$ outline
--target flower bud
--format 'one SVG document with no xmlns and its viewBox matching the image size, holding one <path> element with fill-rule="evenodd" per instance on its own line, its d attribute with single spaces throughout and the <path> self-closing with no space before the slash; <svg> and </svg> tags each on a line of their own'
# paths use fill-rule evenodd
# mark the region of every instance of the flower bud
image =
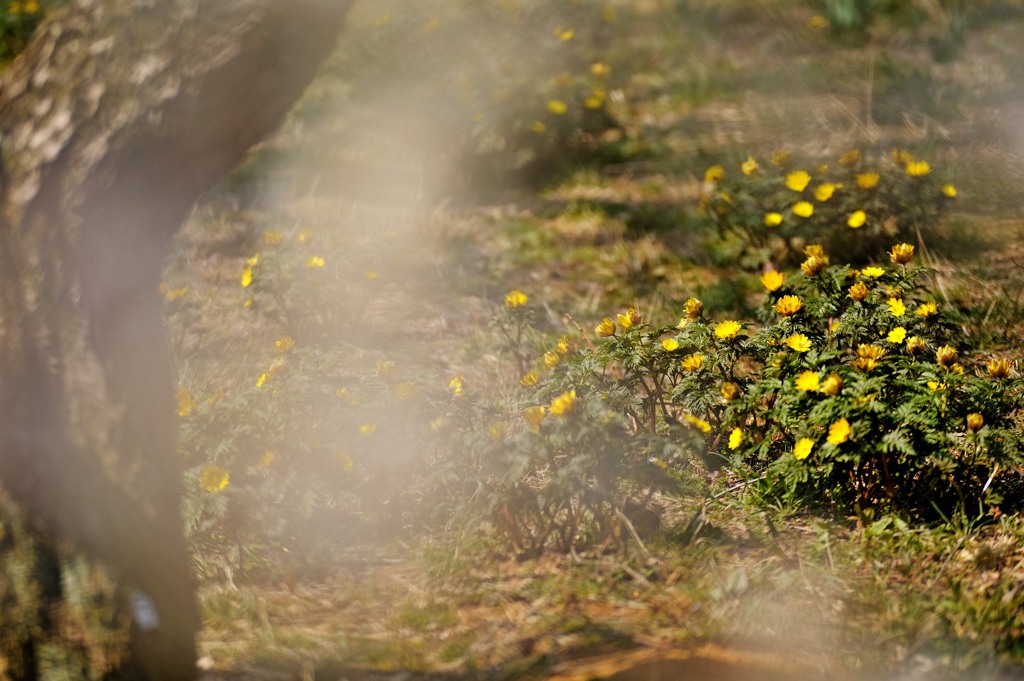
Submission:
<svg viewBox="0 0 1024 681">
<path fill-rule="evenodd" d="M 826 378 L 821 384 L 818 391 L 829 396 L 835 396 L 843 389 L 844 385 L 842 377 L 838 373 L 833 373 Z"/>
<path fill-rule="evenodd" d="M 906 349 L 909 354 L 915 354 L 924 351 L 925 347 L 925 343 L 919 336 L 912 336 L 906 340 Z"/>
<path fill-rule="evenodd" d="M 692 320 L 698 319 L 702 315 L 704 308 L 703 302 L 696 298 L 692 297 L 685 301 L 684 306 L 685 315 L 687 319 Z"/>
<path fill-rule="evenodd" d="M 736 383 L 730 382 L 726 382 L 721 385 L 720 390 L 723 399 L 727 402 L 731 401 L 737 398 L 740 393 L 740 388 Z"/>
<path fill-rule="evenodd" d="M 862 282 L 858 282 L 849 288 L 849 297 L 855 301 L 859 302 L 865 299 L 869 292 L 867 286 Z"/>
<path fill-rule="evenodd" d="M 912 260 L 914 251 L 914 246 L 906 243 L 901 243 L 893 246 L 890 253 L 890 259 L 895 264 L 906 264 Z"/>
<path fill-rule="evenodd" d="M 986 366 L 988 375 L 991 378 L 1005 378 L 1009 375 L 1010 365 L 1009 361 L 1005 359 L 998 360 L 994 359 L 988 362 Z"/>
<path fill-rule="evenodd" d="M 818 274 L 828 266 L 829 262 L 829 258 L 826 256 L 811 256 L 801 264 L 801 270 L 808 276 L 814 276 Z"/>
<path fill-rule="evenodd" d="M 935 358 L 937 363 L 942 366 L 948 368 L 955 364 L 958 359 L 958 354 L 955 348 L 948 345 L 943 345 L 936 352 Z"/>
<path fill-rule="evenodd" d="M 616 331 L 615 322 L 609 318 L 605 317 L 595 329 L 595 333 L 600 337 L 609 337 L 614 335 Z"/>
<path fill-rule="evenodd" d="M 967 415 L 966 419 L 967 429 L 969 433 L 976 433 L 983 427 L 984 423 L 983 416 L 979 413 L 972 413 Z"/>
</svg>

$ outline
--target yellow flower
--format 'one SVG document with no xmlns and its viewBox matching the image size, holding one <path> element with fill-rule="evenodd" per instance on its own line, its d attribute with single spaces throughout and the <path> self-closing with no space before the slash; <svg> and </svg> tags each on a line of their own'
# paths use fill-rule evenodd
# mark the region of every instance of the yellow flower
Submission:
<svg viewBox="0 0 1024 681">
<path fill-rule="evenodd" d="M 826 256 L 811 256 L 801 264 L 801 269 L 806 276 L 815 276 L 825 269 L 829 263 L 829 258 Z"/>
<path fill-rule="evenodd" d="M 684 311 L 685 315 L 688 320 L 696 320 L 702 315 L 704 308 L 703 302 L 696 298 L 690 297 L 684 302 Z"/>
<path fill-rule="evenodd" d="M 306 264 L 306 268 L 323 268 L 325 264 L 325 260 L 318 256 L 312 256 L 307 259 Z"/>
<path fill-rule="evenodd" d="M 912 177 L 917 177 L 929 174 L 931 171 L 930 165 L 924 161 L 912 161 L 906 164 L 905 169 L 906 174 Z"/>
<path fill-rule="evenodd" d="M 576 353 L 576 345 L 566 336 L 562 336 L 556 345 L 556 349 L 560 354 L 569 355 Z"/>
<path fill-rule="evenodd" d="M 1009 375 L 1010 367 L 1010 362 L 1005 359 L 998 360 L 996 359 L 992 359 L 987 363 L 986 367 L 989 378 L 1005 378 Z"/>
<path fill-rule="evenodd" d="M 937 306 L 935 302 L 921 304 L 915 311 L 915 315 L 922 317 L 927 317 L 936 313 L 937 311 Z"/>
<path fill-rule="evenodd" d="M 908 353 L 915 354 L 924 350 L 925 348 L 925 343 L 919 336 L 912 336 L 906 340 L 906 348 Z"/>
<path fill-rule="evenodd" d="M 747 160 L 742 163 L 741 168 L 744 175 L 749 176 L 756 172 L 759 168 L 757 161 L 750 155 Z"/>
<path fill-rule="evenodd" d="M 804 254 L 808 257 L 817 257 L 822 258 L 826 257 L 822 244 L 818 243 L 806 245 L 803 250 Z"/>
<path fill-rule="evenodd" d="M 616 327 L 614 321 L 606 317 L 599 324 L 595 329 L 595 333 L 600 337 L 609 337 L 615 335 Z"/>
<path fill-rule="evenodd" d="M 966 423 L 968 432 L 975 433 L 982 429 L 984 422 L 983 416 L 979 413 L 971 413 L 966 416 Z"/>
<path fill-rule="evenodd" d="M 792 335 L 785 339 L 785 344 L 795 351 L 800 352 L 807 352 L 811 349 L 812 345 L 809 338 L 803 334 L 798 333 Z"/>
<path fill-rule="evenodd" d="M 684 415 L 684 421 L 685 421 L 702 432 L 706 434 L 711 432 L 712 428 L 711 424 L 704 420 L 689 414 Z"/>
<path fill-rule="evenodd" d="M 266 450 L 261 456 L 259 460 L 260 467 L 268 468 L 272 467 L 279 457 L 278 452 L 271 450 Z"/>
<path fill-rule="evenodd" d="M 503 424 L 499 422 L 492 422 L 487 429 L 487 435 L 492 442 L 496 444 L 501 443 L 505 437 L 505 428 Z"/>
<path fill-rule="evenodd" d="M 907 332 L 905 328 L 901 326 L 902 327 L 897 327 L 889 331 L 887 335 L 887 341 L 893 343 L 900 344 L 905 340 Z"/>
<path fill-rule="evenodd" d="M 189 287 L 182 287 L 178 288 L 169 290 L 165 293 L 165 299 L 170 302 L 178 300 L 186 296 L 189 291 Z"/>
<path fill-rule="evenodd" d="M 377 360 L 375 366 L 376 373 L 381 377 L 387 379 L 393 378 L 395 374 L 395 362 L 391 360 Z"/>
<path fill-rule="evenodd" d="M 570 41 L 574 36 L 574 29 L 565 29 L 557 32 L 557 35 L 560 41 L 566 42 Z"/>
<path fill-rule="evenodd" d="M 269 246 L 278 246 L 285 240 L 285 233 L 282 231 L 265 231 L 263 235 L 264 243 Z"/>
<path fill-rule="evenodd" d="M 507 308 L 512 309 L 525 306 L 528 300 L 528 296 L 518 289 L 514 289 L 507 294 L 505 298 L 505 304 Z"/>
<path fill-rule="evenodd" d="M 680 363 L 683 369 L 688 372 L 695 372 L 702 366 L 704 359 L 704 355 L 699 353 L 694 353 L 682 359 Z"/>
<path fill-rule="evenodd" d="M 465 388 L 464 377 L 460 375 L 456 375 L 450 380 L 448 386 L 449 392 L 453 398 L 463 397 Z"/>
<path fill-rule="evenodd" d="M 884 349 L 878 346 L 863 344 L 858 347 L 858 357 L 851 362 L 851 366 L 857 370 L 866 372 L 872 370 L 878 365 L 878 361 L 884 352 Z"/>
<path fill-rule="evenodd" d="M 941 193 L 945 196 L 949 198 L 954 198 L 957 196 L 958 192 L 954 185 L 950 184 L 944 184 L 941 189 Z"/>
<path fill-rule="evenodd" d="M 176 393 L 177 411 L 177 415 L 182 418 L 189 416 L 195 410 L 198 405 L 191 393 L 185 389 L 179 388 Z"/>
<path fill-rule="evenodd" d="M 337 448 L 332 452 L 332 457 L 335 464 L 345 471 L 350 471 L 354 468 L 355 463 L 351 456 L 345 451 L 343 449 Z"/>
<path fill-rule="evenodd" d="M 770 227 L 775 227 L 780 225 L 783 221 L 783 214 L 776 212 L 769 212 L 765 214 L 763 221 L 765 226 Z"/>
<path fill-rule="evenodd" d="M 629 308 L 625 314 L 617 314 L 616 317 L 617 320 L 624 330 L 629 328 L 634 325 L 639 324 L 642 320 L 641 315 L 633 308 Z"/>
<path fill-rule="evenodd" d="M 289 336 L 285 336 L 275 341 L 275 349 L 279 352 L 288 352 L 293 349 L 295 344 L 293 339 Z"/>
<path fill-rule="evenodd" d="M 552 99 L 547 102 L 547 110 L 554 115 L 559 116 L 563 115 L 567 112 L 568 108 L 567 104 L 563 101 L 556 99 Z"/>
<path fill-rule="evenodd" d="M 535 120 L 530 126 L 530 130 L 535 133 L 539 134 L 543 134 L 547 130 L 547 126 L 541 121 Z"/>
<path fill-rule="evenodd" d="M 851 430 L 850 425 L 846 418 L 842 418 L 830 425 L 827 443 L 837 446 L 848 441 Z"/>
<path fill-rule="evenodd" d="M 610 74 L 610 67 L 606 64 L 602 62 L 595 62 L 590 66 L 590 71 L 593 76 L 597 78 L 604 78 Z"/>
<path fill-rule="evenodd" d="M 907 165 L 915 160 L 912 154 L 906 150 L 894 148 L 891 153 L 893 162 L 899 165 Z"/>
<path fill-rule="evenodd" d="M 673 352 L 679 348 L 679 344 L 677 340 L 671 338 L 662 340 L 662 346 L 666 352 Z"/>
<path fill-rule="evenodd" d="M 734 450 L 738 449 L 741 445 L 743 441 L 743 433 L 740 427 L 736 427 L 731 431 L 728 442 L 729 449 Z"/>
<path fill-rule="evenodd" d="M 606 91 L 598 87 L 594 87 L 590 96 L 587 97 L 584 101 L 584 106 L 588 109 L 594 110 L 602 107 L 607 97 Z"/>
<path fill-rule="evenodd" d="M 401 402 L 407 402 L 411 400 L 415 397 L 417 391 L 415 383 L 407 381 L 396 385 L 393 392 L 396 398 Z"/>
<path fill-rule="evenodd" d="M 822 183 L 817 186 L 814 191 L 815 199 L 820 202 L 826 202 L 832 197 L 836 188 L 836 185 L 831 183 Z"/>
<path fill-rule="evenodd" d="M 855 166 L 860 161 L 861 154 L 859 149 L 851 149 L 840 156 L 838 160 L 840 165 L 847 168 Z"/>
<path fill-rule="evenodd" d="M 857 349 L 857 354 L 859 358 L 880 359 L 885 353 L 885 349 L 882 347 L 869 344 L 860 344 Z"/>
<path fill-rule="evenodd" d="M 876 278 L 882 276 L 885 272 L 884 268 L 877 267 L 873 266 L 863 268 L 860 272 L 860 274 L 866 277 L 871 278 Z"/>
<path fill-rule="evenodd" d="M 740 393 L 740 388 L 736 383 L 730 382 L 724 382 L 720 388 L 720 392 L 723 398 L 726 402 L 732 401 L 738 397 Z"/>
<path fill-rule="evenodd" d="M 787 175 L 785 183 L 788 188 L 796 192 L 802 192 L 806 188 L 810 181 L 810 175 L 806 172 L 802 170 L 797 170 Z"/>
<path fill-rule="evenodd" d="M 246 266 L 242 271 L 240 279 L 240 283 L 243 288 L 247 288 L 252 284 L 253 280 L 253 270 L 252 266 Z"/>
<path fill-rule="evenodd" d="M 550 413 L 557 416 L 566 416 L 575 409 L 577 398 L 575 388 L 565 392 L 553 400 L 549 408 Z"/>
<path fill-rule="evenodd" d="M 377 428 L 377 423 L 373 423 L 371 424 L 364 424 L 359 426 L 359 434 L 365 437 L 370 435 L 374 433 Z"/>
<path fill-rule="evenodd" d="M 833 373 L 824 380 L 819 389 L 820 392 L 828 396 L 835 396 L 843 389 L 844 385 L 843 379 L 841 377 L 838 373 Z"/>
<path fill-rule="evenodd" d="M 905 314 L 906 310 L 905 306 L 901 299 L 893 297 L 888 299 L 887 303 L 891 314 L 896 317 L 901 317 Z"/>
<path fill-rule="evenodd" d="M 710 167 L 706 170 L 704 179 L 706 183 L 716 184 L 725 178 L 725 168 L 719 165 L 715 165 Z"/>
<path fill-rule="evenodd" d="M 857 210 L 850 214 L 847 220 L 847 225 L 853 229 L 857 229 L 863 226 L 866 222 L 867 217 L 865 211 L 861 210 Z"/>
<path fill-rule="evenodd" d="M 938 348 L 936 352 L 936 362 L 940 365 L 947 368 L 957 363 L 958 359 L 958 353 L 956 349 L 948 345 L 945 345 Z"/>
<path fill-rule="evenodd" d="M 808 27 L 817 30 L 822 30 L 829 27 L 828 19 L 822 15 L 813 15 L 807 22 Z"/>
<path fill-rule="evenodd" d="M 947 388 L 947 384 L 934 381 L 928 381 L 927 385 L 932 392 L 944 390 Z"/>
<path fill-rule="evenodd" d="M 813 440 L 805 437 L 797 441 L 794 447 L 793 453 L 795 458 L 798 460 L 802 460 L 807 458 L 811 452 L 815 444 Z"/>
<path fill-rule="evenodd" d="M 807 201 L 800 201 L 793 205 L 792 210 L 793 214 L 803 218 L 808 218 L 812 216 L 814 212 L 814 205 Z"/>
<path fill-rule="evenodd" d="M 538 428 L 546 416 L 546 410 L 544 406 L 533 406 L 526 409 L 524 413 L 524 417 L 528 424 L 535 429 Z"/>
<path fill-rule="evenodd" d="M 558 366 L 560 362 L 560 358 L 559 354 L 555 351 L 548 351 L 543 355 L 542 360 L 544 364 L 547 368 L 552 369 Z"/>
<path fill-rule="evenodd" d="M 202 486 L 209 494 L 214 494 L 225 488 L 229 483 L 229 473 L 224 469 L 215 465 L 205 466 L 201 474 L 200 481 Z"/>
<path fill-rule="evenodd" d="M 262 373 L 258 378 L 255 384 L 257 388 L 261 388 L 266 382 L 270 376 L 269 372 L 265 373 Z"/>
<path fill-rule="evenodd" d="M 520 381 L 520 384 L 526 387 L 530 387 L 534 386 L 538 383 L 540 376 L 536 371 L 530 371 L 522 377 Z"/>
<path fill-rule="evenodd" d="M 313 239 L 314 235 L 313 231 L 309 229 L 302 229 L 296 236 L 297 241 L 301 244 L 305 244 Z"/>
<path fill-rule="evenodd" d="M 817 391 L 820 385 L 818 372 L 813 371 L 805 371 L 798 376 L 795 383 L 797 390 L 804 391 Z"/>
<path fill-rule="evenodd" d="M 347 387 L 335 388 L 336 395 L 344 401 L 347 406 L 358 406 L 361 402 L 361 400 L 350 393 Z"/>
<path fill-rule="evenodd" d="M 768 291 L 773 292 L 779 289 L 785 281 L 785 277 L 781 273 L 776 270 L 768 270 L 761 275 L 760 280 L 762 284 Z"/>
<path fill-rule="evenodd" d="M 797 313 L 802 307 L 802 303 L 797 295 L 786 295 L 779 299 L 774 306 L 775 311 L 784 316 L 791 316 Z"/>
<path fill-rule="evenodd" d="M 743 328 L 740 322 L 732 320 L 728 320 L 717 324 L 714 330 L 714 334 L 721 339 L 726 339 L 734 337 Z"/>
<path fill-rule="evenodd" d="M 869 291 L 866 285 L 862 282 L 858 282 L 849 288 L 848 296 L 855 301 L 859 302 L 864 300 L 867 296 Z"/>
<path fill-rule="evenodd" d="M 856 175 L 856 182 L 859 188 L 866 189 L 871 189 L 876 187 L 879 183 L 880 179 L 880 174 L 873 172 L 869 172 Z"/>
<path fill-rule="evenodd" d="M 913 258 L 914 246 L 906 243 L 901 243 L 893 246 L 890 253 L 890 260 L 895 264 L 906 264 Z"/>
<path fill-rule="evenodd" d="M 363 273 L 364 278 L 368 280 L 374 280 L 379 278 L 379 273 L 373 270 L 368 270 Z"/>
</svg>

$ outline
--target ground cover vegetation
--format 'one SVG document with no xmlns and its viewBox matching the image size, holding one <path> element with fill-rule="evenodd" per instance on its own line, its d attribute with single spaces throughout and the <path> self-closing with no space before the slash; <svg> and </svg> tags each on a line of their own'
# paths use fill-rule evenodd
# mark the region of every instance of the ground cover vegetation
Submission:
<svg viewBox="0 0 1024 681">
<path fill-rule="evenodd" d="M 545 678 L 584 654 L 712 640 L 740 650 L 759 646 L 781 651 L 792 679 L 845 670 L 979 676 L 1020 665 L 1021 336 L 1020 137 L 1004 117 L 1023 103 L 1004 94 L 1019 73 L 1013 50 L 1024 30 L 1023 8 L 1016 2 L 575 2 L 397 0 L 357 5 L 346 41 L 283 130 L 201 205 L 181 235 L 161 288 L 180 382 L 181 455 L 187 463 L 184 517 L 204 591 L 206 661 L 216 670 L 244 669 L 267 678 L 397 670 L 455 678 Z M 14 53 L 43 9 L 14 1 L 0 12 L 3 43 Z"/>
</svg>

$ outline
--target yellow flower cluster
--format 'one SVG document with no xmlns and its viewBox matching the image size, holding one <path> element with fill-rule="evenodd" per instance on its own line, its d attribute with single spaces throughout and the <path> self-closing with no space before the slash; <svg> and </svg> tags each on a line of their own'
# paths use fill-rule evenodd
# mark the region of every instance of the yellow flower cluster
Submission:
<svg viewBox="0 0 1024 681">
<path fill-rule="evenodd" d="M 575 388 L 564 392 L 553 400 L 548 410 L 552 415 L 561 416 L 566 416 L 576 408 L 577 398 Z"/>
</svg>

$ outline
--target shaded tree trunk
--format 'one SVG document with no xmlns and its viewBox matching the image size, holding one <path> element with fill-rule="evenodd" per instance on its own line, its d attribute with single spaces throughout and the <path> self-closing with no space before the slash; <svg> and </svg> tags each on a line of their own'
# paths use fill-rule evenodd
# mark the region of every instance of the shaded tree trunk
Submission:
<svg viewBox="0 0 1024 681">
<path fill-rule="evenodd" d="M 278 123 L 330 51 L 350 0 L 80 0 L 46 23 L 21 57 L 0 74 L 0 545 L 0 677 L 183 679 L 195 675 L 194 637 L 199 625 L 179 511 L 179 474 L 172 383 L 157 288 L 168 243 L 196 199 Z M 146 598 L 157 618 L 146 617 Z"/>
</svg>

